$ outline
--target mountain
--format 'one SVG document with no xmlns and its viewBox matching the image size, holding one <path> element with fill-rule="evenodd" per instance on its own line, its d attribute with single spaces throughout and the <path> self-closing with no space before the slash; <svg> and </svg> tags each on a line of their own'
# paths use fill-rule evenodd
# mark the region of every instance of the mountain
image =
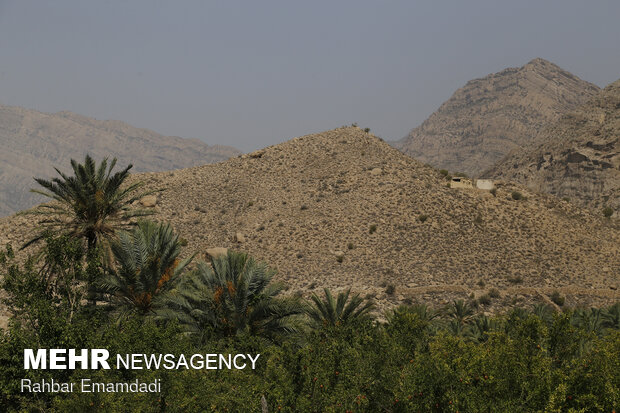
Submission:
<svg viewBox="0 0 620 413">
<path fill-rule="evenodd" d="M 571 113 L 564 116 L 556 123 L 541 133 L 533 143 L 527 147 L 512 153 L 484 174 L 486 176 L 517 181 L 537 191 L 550 193 L 562 198 L 568 198 L 571 202 L 600 211 L 603 207 L 610 207 L 616 211 L 620 210 L 620 79 L 608 86 L 597 96 Z"/>
<path fill-rule="evenodd" d="M 451 189 L 440 172 L 411 158 L 357 127 L 347 127 L 298 138 L 220 163 L 167 172 L 136 174 L 131 178 L 144 181 L 148 188 L 163 189 L 156 202 L 154 219 L 170 222 L 187 242 L 186 255 L 196 250 L 203 257 L 207 249 L 221 247 L 246 251 L 275 267 L 279 272 L 276 279 L 289 284 L 289 294 L 320 293 L 323 287 L 348 288 L 375 298 L 382 308 L 400 303 L 420 300 L 440 304 L 472 294 L 479 296 L 494 288 L 501 290 L 501 297 L 493 300 L 492 306 L 504 307 L 541 300 L 549 303 L 549 295 L 556 289 L 566 296 L 567 304 L 601 304 L 617 301 L 620 269 L 620 228 L 611 221 L 545 194 L 538 194 L 518 185 L 497 182 L 496 193 L 475 189 Z M 25 240 L 34 223 L 32 216 L 14 216 L 0 219 L 0 246 L 9 241 L 17 245 Z M 520 191 L 524 198 L 516 201 L 511 194 Z M 386 288 L 394 286 L 394 294 L 388 294 Z"/>
<path fill-rule="evenodd" d="M 463 88 L 459 89 L 432 115 L 395 145 L 409 155 L 423 162 L 454 172 L 464 172 L 472 176 L 477 176 L 500 160 L 512 150 L 527 145 L 543 127 L 556 120 L 563 114 L 574 109 L 596 95 L 600 89 L 596 86 L 582 80 L 547 61 L 537 58 L 519 68 L 509 68 L 482 78 L 469 81 Z"/>
<path fill-rule="evenodd" d="M 51 177 L 57 175 L 52 166 L 59 166 L 63 170 L 68 167 L 70 158 L 82 159 L 87 152 L 99 159 L 105 156 L 117 157 L 120 165 L 126 166 L 130 161 L 134 166 L 134 171 L 162 171 L 221 161 L 238 154 L 239 150 L 224 146 L 210 146 L 198 140 L 164 136 L 149 130 L 136 128 L 119 121 L 102 121 L 68 112 L 49 114 L 11 106 L 0 105 L 0 193 L 0 216 L 33 206 L 42 201 L 42 197 L 28 192 L 34 185 L 33 176 L 42 177 Z"/>
</svg>

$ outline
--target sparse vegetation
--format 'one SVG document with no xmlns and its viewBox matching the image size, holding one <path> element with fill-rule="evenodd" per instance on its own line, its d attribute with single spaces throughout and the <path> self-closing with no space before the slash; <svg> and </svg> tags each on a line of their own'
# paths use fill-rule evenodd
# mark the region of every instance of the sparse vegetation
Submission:
<svg viewBox="0 0 620 413">
<path fill-rule="evenodd" d="M 375 224 L 371 224 L 373 225 L 370 225 L 369 229 L 369 233 L 371 234 L 375 233 L 377 229 L 377 225 Z"/>
<path fill-rule="evenodd" d="M 500 298 L 501 295 L 498 289 L 496 288 L 491 288 L 488 292 L 489 296 L 492 298 Z"/>
<path fill-rule="evenodd" d="M 426 222 L 428 218 L 428 215 L 423 214 L 418 216 L 418 220 L 422 223 Z"/>
<path fill-rule="evenodd" d="M 491 195 L 493 195 L 493 197 L 496 197 L 497 195 L 497 190 L 496 188 L 492 188 L 490 191 Z"/>
<path fill-rule="evenodd" d="M 507 279 L 510 283 L 515 284 L 519 284 L 523 283 L 523 279 L 522 276 L 518 275 L 514 276 L 510 275 L 512 276 L 508 276 Z"/>
<path fill-rule="evenodd" d="M 351 242 L 350 241 L 347 245 L 347 249 L 351 250 L 354 249 L 354 244 Z"/>
<path fill-rule="evenodd" d="M 602 212 L 603 212 L 603 216 L 607 218 L 611 217 L 613 215 L 614 211 L 611 207 L 605 207 Z"/>
<path fill-rule="evenodd" d="M 478 303 L 483 305 L 487 305 L 491 304 L 491 298 L 489 294 L 488 293 L 483 295 L 482 295 L 477 299 Z"/>
<path fill-rule="evenodd" d="M 564 305 L 565 301 L 565 297 L 562 296 L 559 292 L 560 291 L 554 290 L 550 296 L 551 301 L 557 305 L 561 307 Z"/>
<path fill-rule="evenodd" d="M 523 198 L 523 197 L 522 193 L 517 191 L 513 191 L 511 194 L 512 199 L 515 200 L 522 200 Z"/>
<path fill-rule="evenodd" d="M 395 286 L 392 284 L 388 284 L 386 288 L 386 294 L 389 295 L 394 295 L 395 291 Z"/>
</svg>

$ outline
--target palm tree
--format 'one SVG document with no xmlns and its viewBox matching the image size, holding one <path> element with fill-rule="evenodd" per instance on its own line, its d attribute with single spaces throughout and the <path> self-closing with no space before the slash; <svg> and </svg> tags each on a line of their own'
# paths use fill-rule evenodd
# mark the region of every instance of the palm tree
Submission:
<svg viewBox="0 0 620 413">
<path fill-rule="evenodd" d="M 605 310 L 601 309 L 593 308 L 588 309 L 577 309 L 573 314 L 573 324 L 583 329 L 588 332 L 592 332 L 600 336 L 604 328 L 605 320 Z"/>
<path fill-rule="evenodd" d="M 308 308 L 307 312 L 313 324 L 318 327 L 325 326 L 339 326 L 348 324 L 357 320 L 365 319 L 369 318 L 369 313 L 374 308 L 373 304 L 369 301 L 365 301 L 357 294 L 349 299 L 350 289 L 338 294 L 335 301 L 329 289 L 324 288 L 325 299 L 323 300 L 315 294 L 311 297 L 312 303 Z"/>
<path fill-rule="evenodd" d="M 71 164 L 74 175 L 70 177 L 55 168 L 60 177 L 49 180 L 35 178 L 36 182 L 46 190 L 31 189 L 31 192 L 40 194 L 55 201 L 41 206 L 26 213 L 45 216 L 42 222 L 44 228 L 21 248 L 24 248 L 43 239 L 48 231 L 57 232 L 86 240 L 88 249 L 91 253 L 101 240 L 111 238 L 116 230 L 126 228 L 130 225 L 129 218 L 150 215 L 151 211 L 130 209 L 132 203 L 151 192 L 141 193 L 136 192 L 141 185 L 140 181 L 121 188 L 128 176 L 131 165 L 120 171 L 112 174 L 117 161 L 115 157 L 108 165 L 108 159 L 104 158 L 98 167 L 92 157 L 87 154 L 83 165 L 72 159 Z"/>
<path fill-rule="evenodd" d="M 534 306 L 533 310 L 533 314 L 535 315 L 548 326 L 553 322 L 553 308 L 547 304 L 539 303 Z"/>
<path fill-rule="evenodd" d="M 471 306 L 467 303 L 462 300 L 455 300 L 450 308 L 448 312 L 449 317 L 458 323 L 462 325 L 468 323 L 470 319 L 474 312 Z"/>
<path fill-rule="evenodd" d="M 246 254 L 228 250 L 227 255 L 219 256 L 212 261 L 212 267 L 201 261 L 193 273 L 179 284 L 175 291 L 166 298 L 166 308 L 158 312 L 160 319 L 178 321 L 184 330 L 202 343 L 208 336 L 209 332 L 228 337 L 246 334 L 272 339 L 284 334 L 294 333 L 298 331 L 298 316 L 303 314 L 303 307 L 298 299 L 278 297 L 283 290 L 282 284 L 270 283 L 276 272 L 262 262 L 258 262 Z"/>
<path fill-rule="evenodd" d="M 425 304 L 414 304 L 412 305 L 402 305 L 396 308 L 393 312 L 405 312 L 409 313 L 416 314 L 420 320 L 430 322 L 435 319 L 439 317 L 440 314 L 436 311 L 430 308 Z"/>
<path fill-rule="evenodd" d="M 605 310 L 604 319 L 603 323 L 605 328 L 613 329 L 616 330 L 620 330 L 620 303 L 616 303 Z"/>
<path fill-rule="evenodd" d="M 484 316 L 479 316 L 473 319 L 473 321 L 470 325 L 466 335 L 474 340 L 479 342 L 483 342 L 487 340 L 489 331 L 490 332 L 499 330 L 500 324 L 495 320 L 489 319 L 488 317 L 483 315 Z"/>
<path fill-rule="evenodd" d="M 133 312 L 142 315 L 153 314 L 166 292 L 170 291 L 178 278 L 194 256 L 179 261 L 180 247 L 178 236 L 173 231 L 169 224 L 160 224 L 149 221 L 142 221 L 130 232 L 124 231 L 120 233 L 117 238 L 111 241 L 110 246 L 115 260 L 115 264 L 97 284 L 104 293 L 108 294 L 111 307 L 118 313 L 125 315 Z"/>
</svg>

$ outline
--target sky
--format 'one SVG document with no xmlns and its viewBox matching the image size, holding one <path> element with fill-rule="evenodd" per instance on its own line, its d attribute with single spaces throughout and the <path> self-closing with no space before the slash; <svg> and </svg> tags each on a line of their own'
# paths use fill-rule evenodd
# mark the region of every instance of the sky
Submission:
<svg viewBox="0 0 620 413">
<path fill-rule="evenodd" d="M 547 59 L 576 75 L 601 87 L 620 78 L 620 1 L 547 0 L 391 1 L 321 1 L 244 1 L 38 0 L 0 0 L 0 103 L 48 112 L 67 110 L 99 119 L 117 119 L 164 134 L 201 139 L 209 144 L 227 144 L 248 151 L 355 122 L 387 140 L 400 139 L 420 123 L 469 80 L 508 68 L 521 66 L 537 56 Z"/>
</svg>

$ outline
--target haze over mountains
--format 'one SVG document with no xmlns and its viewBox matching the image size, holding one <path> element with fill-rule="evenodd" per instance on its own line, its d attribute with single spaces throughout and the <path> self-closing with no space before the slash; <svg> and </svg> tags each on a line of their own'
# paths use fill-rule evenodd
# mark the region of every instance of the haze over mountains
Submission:
<svg viewBox="0 0 620 413">
<path fill-rule="evenodd" d="M 610 207 L 617 212 L 620 208 L 620 79 L 608 86 L 597 96 L 571 113 L 565 115 L 554 125 L 548 128 L 533 142 L 525 148 L 515 151 L 484 174 L 485 176 L 519 182 L 534 190 L 553 194 L 561 198 L 567 198 L 585 207 L 599 210 L 605 207 Z"/>
<path fill-rule="evenodd" d="M 473 176 L 477 176 L 500 160 L 512 150 L 527 146 L 545 126 L 594 97 L 600 90 L 597 86 L 582 80 L 557 66 L 543 59 L 537 58 L 519 68 L 509 68 L 482 78 L 469 81 L 463 88 L 459 89 L 431 116 L 395 145 L 409 155 L 438 168 L 444 168 L 453 172 L 464 172 Z"/>
<path fill-rule="evenodd" d="M 512 184 L 500 185 L 495 196 L 488 191 L 473 189 L 451 189 L 438 171 L 409 157 L 377 138 L 356 127 L 347 127 L 298 138 L 220 163 L 167 172 L 138 174 L 133 177 L 145 181 L 148 188 L 165 189 L 158 196 L 153 219 L 170 222 L 188 243 L 186 253 L 196 251 L 202 254 L 209 248 L 220 247 L 243 250 L 279 269 L 278 280 L 288 283 L 291 293 L 320 292 L 323 287 L 348 288 L 376 297 L 380 305 L 394 305 L 408 300 L 444 303 L 451 299 L 484 294 L 492 287 L 501 289 L 501 296 L 487 308 L 544 300 L 556 289 L 566 296 L 568 304 L 607 303 L 617 301 L 620 266 L 620 232 L 614 222 L 547 195 L 537 194 Z M 0 245 L 8 241 L 17 246 L 33 226 L 32 217 L 14 216 L 0 219 Z M 527 199 L 515 200 L 510 196 L 514 190 L 521 191 Z M 396 289 L 393 295 L 385 293 L 390 284 Z"/>
<path fill-rule="evenodd" d="M 241 152 L 233 148 L 219 145 L 210 146 L 199 140 L 164 136 L 150 130 L 137 128 L 119 121 L 102 121 L 68 112 L 49 114 L 11 106 L 0 105 L 0 207 L 0 216 L 28 208 L 42 201 L 42 197 L 28 191 L 35 185 L 33 177 L 52 177 L 56 175 L 53 166 L 65 171 L 71 158 L 82 159 L 87 152 L 97 159 L 105 157 L 116 157 L 122 167 L 133 162 L 135 172 L 169 170 L 221 161 Z"/>
</svg>

